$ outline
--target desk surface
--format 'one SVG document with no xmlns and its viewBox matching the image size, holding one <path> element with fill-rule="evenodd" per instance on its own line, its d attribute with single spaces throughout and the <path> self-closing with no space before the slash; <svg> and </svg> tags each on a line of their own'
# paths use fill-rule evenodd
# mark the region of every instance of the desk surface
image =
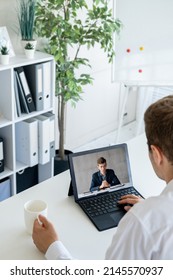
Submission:
<svg viewBox="0 0 173 280">
<path fill-rule="evenodd" d="M 23 213 L 23 206 L 25 202 L 31 199 L 42 199 L 48 202 L 48 217 L 54 224 L 59 234 L 60 238 L 75 258 L 80 259 L 104 259 L 106 250 L 110 243 L 116 228 L 111 229 L 101 232 L 98 231 L 90 221 L 85 214 L 75 202 L 73 197 L 67 197 L 70 179 L 69 171 L 67 171 L 14 196 L 0 203 L 0 237 L 0 259 L 5 260 L 10 259 L 14 260 L 25 259 L 44 259 L 44 255 L 38 251 L 32 241 L 31 236 L 26 233 L 25 229 Z M 144 197 L 160 194 L 164 186 L 164 182 L 157 178 L 153 171 L 149 160 L 145 136 L 142 135 L 127 142 L 128 146 L 133 181 L 134 185 Z"/>
</svg>

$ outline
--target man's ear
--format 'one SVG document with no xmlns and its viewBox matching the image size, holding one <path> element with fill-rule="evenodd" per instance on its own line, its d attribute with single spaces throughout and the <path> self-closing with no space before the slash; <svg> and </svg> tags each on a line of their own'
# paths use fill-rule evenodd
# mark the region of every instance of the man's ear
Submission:
<svg viewBox="0 0 173 280">
<path fill-rule="evenodd" d="M 157 146 L 153 145 L 150 146 L 151 151 L 150 151 L 152 155 L 152 157 L 155 163 L 160 164 L 162 162 L 163 156 L 161 149 Z"/>
</svg>

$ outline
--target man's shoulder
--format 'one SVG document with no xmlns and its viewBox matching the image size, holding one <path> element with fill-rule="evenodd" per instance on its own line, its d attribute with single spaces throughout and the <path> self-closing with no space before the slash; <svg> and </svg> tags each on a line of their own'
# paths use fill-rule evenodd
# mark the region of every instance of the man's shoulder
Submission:
<svg viewBox="0 0 173 280">
<path fill-rule="evenodd" d="M 97 172 L 94 172 L 92 176 L 94 177 L 98 176 L 99 172 L 100 171 L 95 171 Z"/>
<path fill-rule="evenodd" d="M 113 174 L 114 172 L 114 170 L 112 169 L 106 169 L 106 172 L 110 174 Z"/>
</svg>

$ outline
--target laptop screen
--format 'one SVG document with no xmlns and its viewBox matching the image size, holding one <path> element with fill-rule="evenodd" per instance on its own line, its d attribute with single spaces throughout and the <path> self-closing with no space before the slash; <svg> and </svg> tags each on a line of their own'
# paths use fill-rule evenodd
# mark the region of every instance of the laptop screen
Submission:
<svg viewBox="0 0 173 280">
<path fill-rule="evenodd" d="M 128 152 L 126 144 L 118 144 L 120 145 L 115 145 L 97 149 L 91 150 L 75 153 L 69 155 L 69 163 L 72 182 L 74 196 L 76 201 L 77 200 L 83 197 L 90 196 L 94 194 L 100 193 L 100 190 L 95 189 L 91 191 L 92 181 L 94 176 L 102 176 L 98 168 L 98 164 L 97 162 L 99 158 L 104 158 L 106 161 L 106 169 L 111 171 L 108 173 L 115 174 L 120 183 L 111 184 L 109 190 L 111 191 L 117 188 L 132 186 L 132 181 L 129 160 Z M 103 192 L 108 190 L 107 188 L 101 191 Z"/>
</svg>

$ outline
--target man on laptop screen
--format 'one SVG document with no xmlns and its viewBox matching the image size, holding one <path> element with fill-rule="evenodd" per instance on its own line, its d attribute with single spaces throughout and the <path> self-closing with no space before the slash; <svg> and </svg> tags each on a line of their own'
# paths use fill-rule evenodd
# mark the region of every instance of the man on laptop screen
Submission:
<svg viewBox="0 0 173 280">
<path fill-rule="evenodd" d="M 107 163 L 105 158 L 103 157 L 99 157 L 97 161 L 97 166 L 99 170 L 100 171 L 96 172 L 92 175 L 92 179 L 90 189 L 91 192 L 97 190 L 101 190 L 107 188 L 111 187 L 109 186 L 114 186 L 120 184 L 120 182 L 119 180 L 112 169 L 107 169 Z"/>
</svg>

